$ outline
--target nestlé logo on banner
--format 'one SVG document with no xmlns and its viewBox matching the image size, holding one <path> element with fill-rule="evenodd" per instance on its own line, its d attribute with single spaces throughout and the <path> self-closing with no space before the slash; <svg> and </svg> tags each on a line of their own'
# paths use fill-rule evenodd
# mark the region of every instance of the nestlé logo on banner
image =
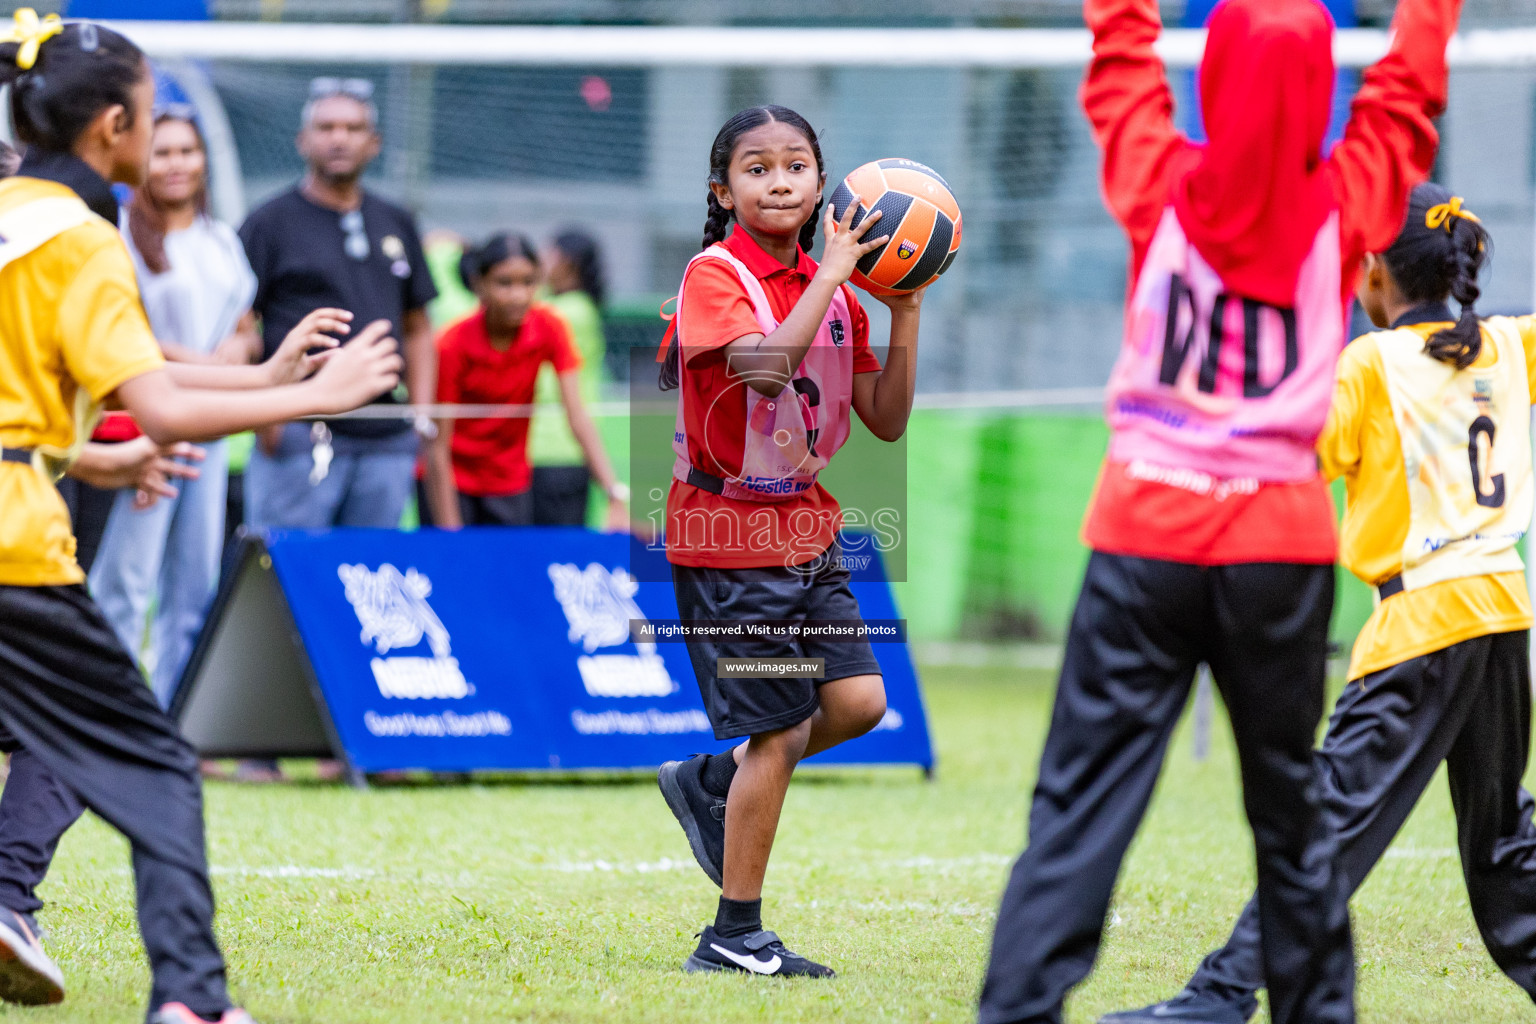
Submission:
<svg viewBox="0 0 1536 1024">
<path fill-rule="evenodd" d="M 671 678 L 653 642 L 636 641 L 637 654 L 596 653 L 599 649 L 620 646 L 630 641 L 630 621 L 646 617 L 634 599 L 640 584 L 622 568 L 609 569 L 595 562 L 582 569 L 568 563 L 552 563 L 547 569 L 554 591 L 569 624 L 568 638 L 572 644 L 580 644 L 586 653 L 576 659 L 586 692 L 591 696 L 608 698 L 669 696 L 680 688 Z"/>
<path fill-rule="evenodd" d="M 386 562 L 373 572 L 364 565 L 340 565 L 337 570 L 347 597 L 361 625 L 360 642 L 374 647 L 378 656 L 371 659 L 371 669 L 381 696 L 390 699 L 461 699 L 475 693 L 452 655 L 450 633 L 426 600 L 433 590 L 430 579 L 412 567 L 403 572 Z M 431 656 L 389 654 L 417 647 L 425 639 Z"/>
</svg>

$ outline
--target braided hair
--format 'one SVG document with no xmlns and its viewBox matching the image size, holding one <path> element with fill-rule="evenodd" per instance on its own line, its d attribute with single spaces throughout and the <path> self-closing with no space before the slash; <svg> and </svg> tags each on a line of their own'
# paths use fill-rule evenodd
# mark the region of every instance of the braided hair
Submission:
<svg viewBox="0 0 1536 1024">
<path fill-rule="evenodd" d="M 14 42 L 0 43 L 0 85 L 9 85 L 11 113 L 17 139 L 27 146 L 57 153 L 70 153 L 83 132 L 101 111 L 116 104 L 124 107 L 129 128 L 136 114 L 131 91 L 149 74 L 142 50 L 128 38 L 106 27 L 88 22 L 70 22 L 34 47 L 28 68 L 18 67 L 18 57 L 29 44 Z"/>
<path fill-rule="evenodd" d="M 1482 343 L 1479 319 L 1474 307 L 1480 293 L 1477 277 L 1492 248 L 1489 233 L 1475 217 L 1460 208 L 1461 200 L 1437 183 L 1423 183 L 1414 188 L 1410 196 L 1407 220 L 1402 233 L 1382 257 L 1404 297 L 1414 303 L 1441 302 L 1452 296 L 1461 308 L 1456 324 L 1438 331 L 1425 341 L 1425 354 L 1463 370 L 1478 358 Z"/>
<path fill-rule="evenodd" d="M 818 177 L 826 171 L 816 130 L 802 115 L 782 105 L 765 105 L 745 109 L 732 116 L 720 129 L 710 150 L 709 184 L 725 186 L 731 161 L 740 139 L 749 132 L 763 125 L 776 122 L 787 124 L 801 133 L 809 144 L 815 160 Z M 725 240 L 736 214 L 720 204 L 712 188 L 706 188 L 707 213 L 701 249 Z M 675 332 L 659 375 L 661 390 L 675 389 L 680 383 L 680 342 Z M 800 229 L 798 243 L 801 250 L 809 251 L 814 244 L 824 200 L 819 196 L 813 214 Z"/>
</svg>

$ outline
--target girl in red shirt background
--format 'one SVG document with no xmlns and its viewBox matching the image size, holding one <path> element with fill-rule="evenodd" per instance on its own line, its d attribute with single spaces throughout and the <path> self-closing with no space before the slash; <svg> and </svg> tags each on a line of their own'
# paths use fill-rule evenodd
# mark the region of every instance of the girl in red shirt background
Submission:
<svg viewBox="0 0 1536 1024">
<path fill-rule="evenodd" d="M 609 496 L 609 528 L 628 528 L 627 489 L 616 479 L 598 433 L 582 401 L 578 376 L 582 361 L 562 317 L 534 299 L 542 275 L 537 251 L 525 237 L 505 232 L 494 235 L 482 245 L 467 247 L 460 261 L 460 275 L 481 303 L 473 313 L 448 327 L 439 336 L 438 402 L 452 404 L 530 406 L 534 401 L 538 372 L 545 362 L 554 368 L 571 430 L 582 449 L 590 473 Z M 444 419 L 426 457 L 426 486 L 431 525 L 446 529 L 478 525 L 530 525 L 533 517 L 532 471 L 527 452 L 530 418 L 526 413 L 501 417 Z"/>
</svg>

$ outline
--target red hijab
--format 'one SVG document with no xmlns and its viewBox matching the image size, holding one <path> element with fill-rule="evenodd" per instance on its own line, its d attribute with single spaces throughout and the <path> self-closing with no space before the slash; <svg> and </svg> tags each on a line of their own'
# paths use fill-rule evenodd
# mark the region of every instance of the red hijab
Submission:
<svg viewBox="0 0 1536 1024">
<path fill-rule="evenodd" d="M 1331 17 L 1316 0 L 1224 0 L 1212 14 L 1199 76 L 1200 95 L 1208 141 L 1200 150 L 1195 166 L 1175 185 L 1174 208 L 1187 237 L 1232 292 L 1279 307 L 1293 306 L 1298 272 L 1322 224 L 1336 204 L 1323 167 L 1322 147 L 1330 118 L 1334 76 Z"/>
</svg>

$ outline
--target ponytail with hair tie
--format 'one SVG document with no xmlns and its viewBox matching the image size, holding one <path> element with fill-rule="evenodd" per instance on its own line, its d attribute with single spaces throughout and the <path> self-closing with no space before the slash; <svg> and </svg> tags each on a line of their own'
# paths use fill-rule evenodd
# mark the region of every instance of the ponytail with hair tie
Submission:
<svg viewBox="0 0 1536 1024">
<path fill-rule="evenodd" d="M 56 14 L 40 19 L 32 8 L 18 8 L 8 29 L 0 32 L 0 86 L 10 85 L 10 111 L 16 139 L 30 149 L 68 155 L 82 132 L 101 111 L 114 105 L 124 107 L 129 127 L 135 117 L 150 113 L 135 109 L 134 89 L 149 72 L 142 52 L 130 39 L 107 27 L 80 21 L 63 22 Z"/>
<path fill-rule="evenodd" d="M 722 206 L 711 189 L 707 193 L 707 214 L 701 249 L 707 248 L 712 245 L 724 241 L 727 236 L 729 227 L 734 219 L 734 212 Z"/>
<path fill-rule="evenodd" d="M 1461 244 L 1455 244 L 1447 258 L 1447 273 L 1451 280 L 1451 295 L 1460 306 L 1460 314 L 1456 325 L 1437 332 L 1426 340 L 1425 352 L 1440 361 L 1452 364 L 1458 369 L 1465 369 L 1477 360 L 1481 347 L 1481 328 L 1474 306 L 1481 293 L 1477 282 L 1482 244 L 1473 231 L 1460 229 L 1460 225 L 1474 225 L 1479 223 L 1476 218 L 1454 216 L 1446 222 L 1454 244 L 1458 234 L 1464 235 Z"/>
<path fill-rule="evenodd" d="M 1463 198 L 1452 195 L 1448 201 L 1431 207 L 1425 214 L 1425 226 L 1433 231 L 1443 226 L 1448 233 L 1454 233 L 1455 220 L 1462 219 L 1469 220 L 1475 223 L 1481 223 L 1480 218 L 1462 208 Z"/>
<path fill-rule="evenodd" d="M 29 71 L 34 67 L 43 43 L 64 31 L 64 25 L 58 14 L 50 14 L 40 20 L 34 8 L 25 7 L 16 9 L 13 16 L 13 24 L 9 31 L 0 35 L 0 42 L 20 43 L 14 59 L 16 67 L 22 71 Z"/>
<path fill-rule="evenodd" d="M 1460 306 L 1458 322 L 1431 335 L 1425 342 L 1424 354 L 1462 370 L 1472 365 L 1479 356 L 1482 343 L 1481 330 L 1475 304 L 1481 294 L 1477 279 L 1491 248 L 1490 236 L 1477 216 L 1463 207 L 1463 199 L 1434 183 L 1422 183 L 1411 192 L 1407 219 L 1401 235 L 1383 255 L 1386 266 L 1406 299 L 1416 303 L 1441 302 L 1453 297 Z"/>
</svg>

